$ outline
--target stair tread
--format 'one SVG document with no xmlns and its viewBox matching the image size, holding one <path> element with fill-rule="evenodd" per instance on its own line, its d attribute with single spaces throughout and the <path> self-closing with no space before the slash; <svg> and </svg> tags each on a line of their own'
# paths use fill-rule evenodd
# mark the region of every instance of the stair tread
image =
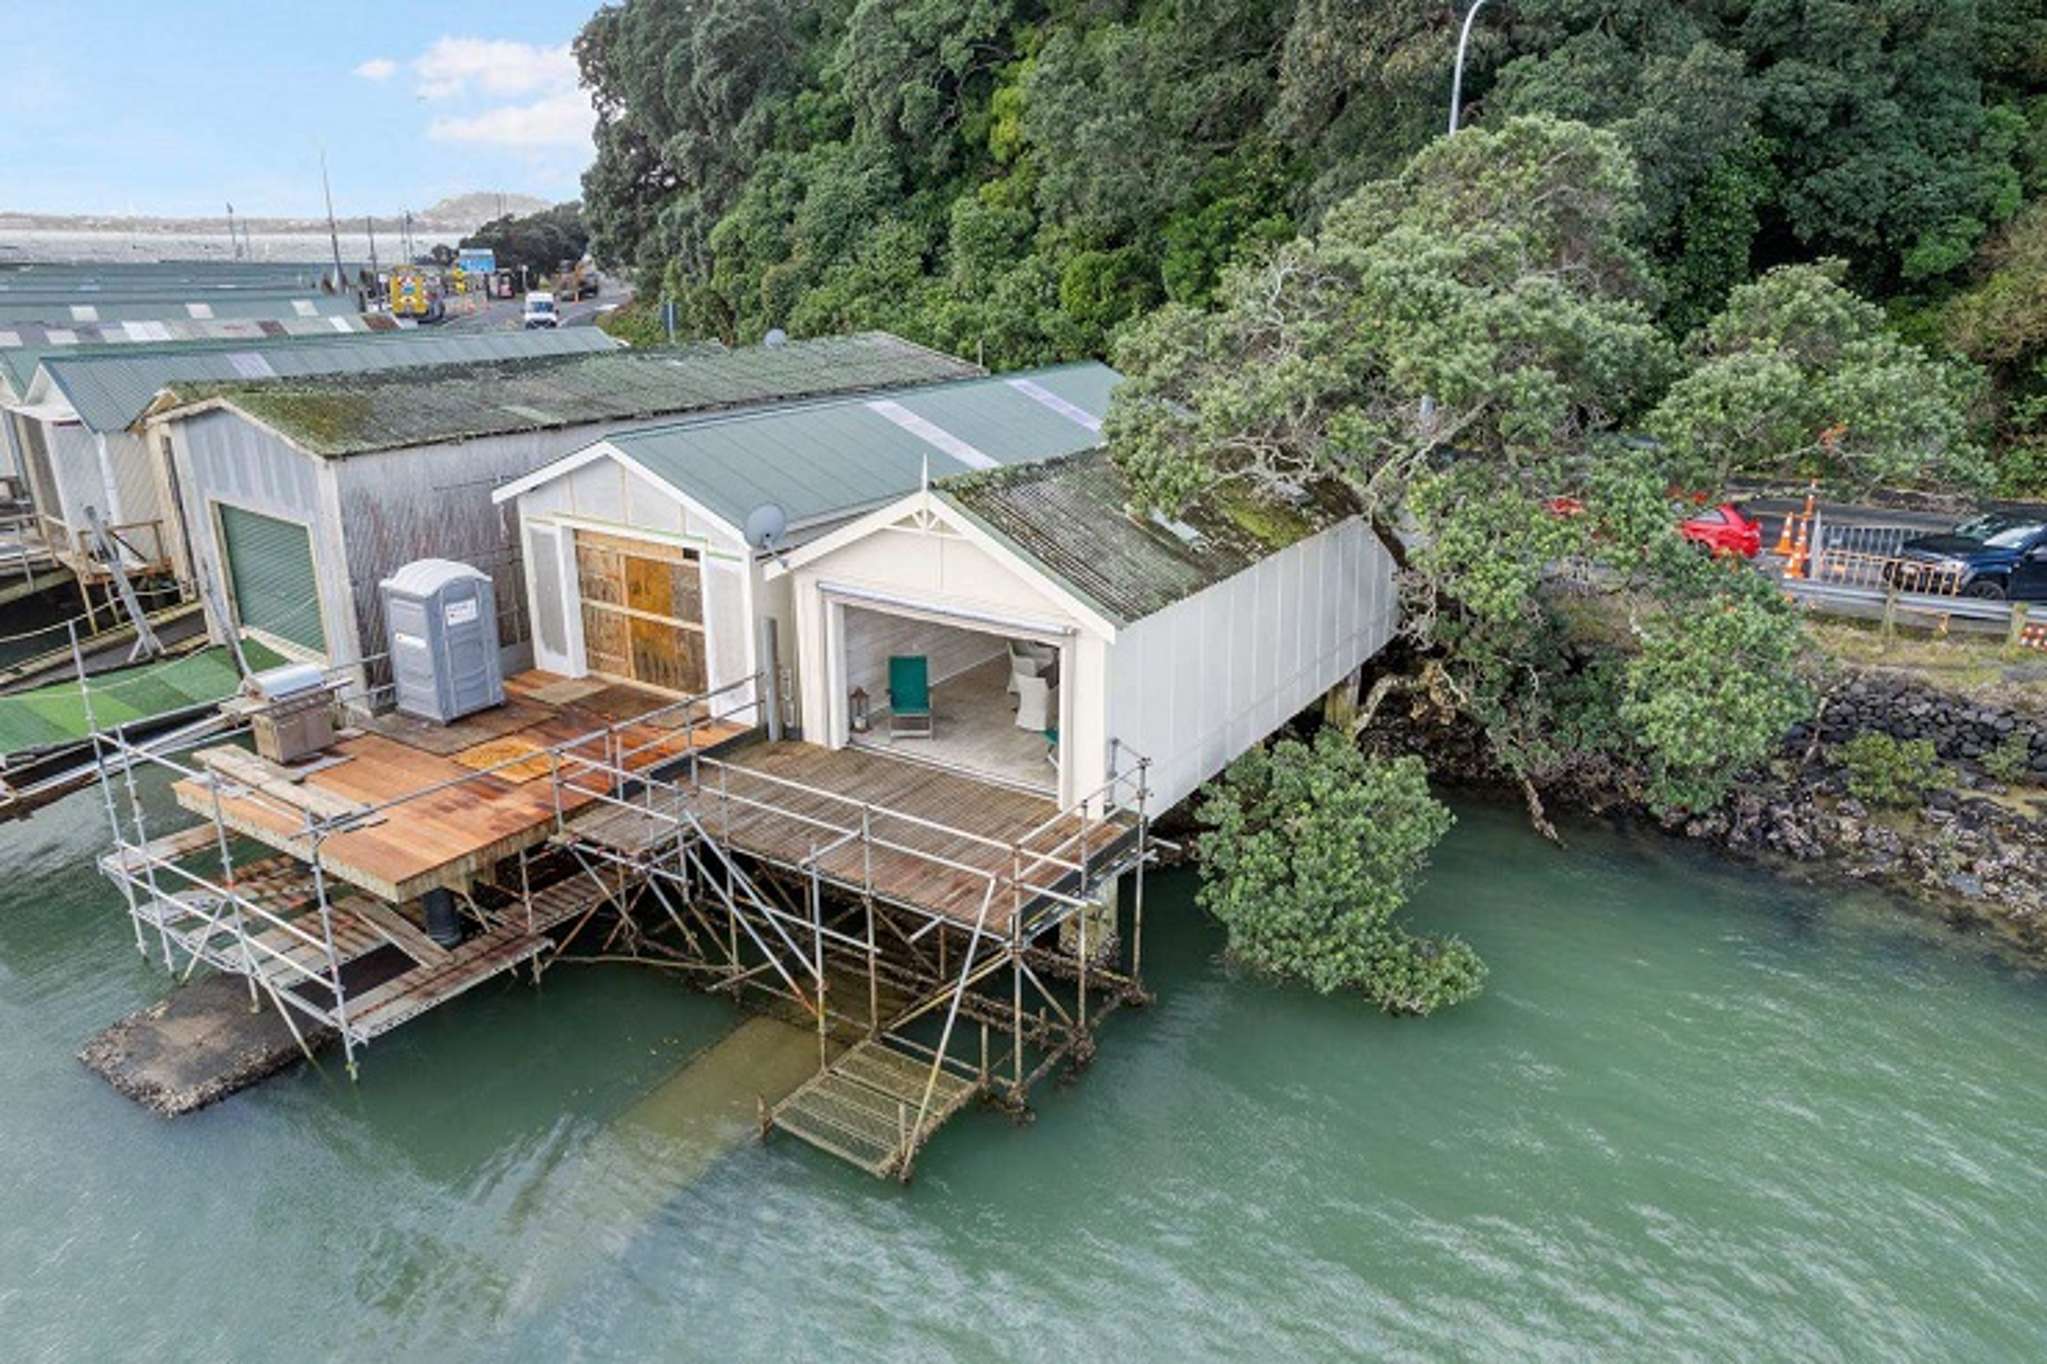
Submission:
<svg viewBox="0 0 2047 1364">
<path fill-rule="evenodd" d="M 942 1070 L 933 1084 L 930 1063 L 896 1050 L 877 1038 L 856 1043 L 776 1107 L 773 1124 L 878 1176 L 899 1170 L 915 1148 L 981 1088 L 978 1084 Z M 929 1086 L 932 1101 L 919 1133 L 906 1133 L 906 1115 L 913 1118 Z"/>
</svg>

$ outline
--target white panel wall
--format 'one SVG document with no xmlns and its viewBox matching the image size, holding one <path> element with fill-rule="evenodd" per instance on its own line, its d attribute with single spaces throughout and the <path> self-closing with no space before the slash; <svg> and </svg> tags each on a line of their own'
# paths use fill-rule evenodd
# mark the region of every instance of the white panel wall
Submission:
<svg viewBox="0 0 2047 1364">
<path fill-rule="evenodd" d="M 612 459 L 599 458 L 522 493 L 515 501 L 517 518 L 530 529 L 526 542 L 531 553 L 530 527 L 550 528 L 558 534 L 560 598 L 557 605 L 565 620 L 570 653 L 565 659 L 536 652 L 537 665 L 575 677 L 587 673 L 572 536 L 578 528 L 627 537 L 639 536 L 696 549 L 702 556 L 708 680 L 713 689 L 744 681 L 759 669 L 756 593 L 760 590 L 751 550 L 721 522 L 678 499 L 672 491 Z M 753 689 L 741 685 L 718 699 L 721 712 L 754 700 Z M 528 615 L 536 618 L 540 608 L 534 575 L 527 574 Z M 786 662 L 790 647 L 786 635 L 782 643 Z"/>
<path fill-rule="evenodd" d="M 109 490 L 103 472 L 96 435 L 77 423 L 45 423 L 43 428 L 51 465 L 58 486 L 59 506 L 40 510 L 56 516 L 72 529 L 81 530 L 87 525 L 86 508 L 91 505 L 105 514 L 110 506 Z"/>
<path fill-rule="evenodd" d="M 116 500 L 109 519 L 116 523 L 133 523 L 162 520 L 163 511 L 157 496 L 158 478 L 143 437 L 127 430 L 103 434 L 105 458 L 113 480 Z"/>
<path fill-rule="evenodd" d="M 1060 601 L 975 542 L 949 529 L 917 529 L 907 523 L 878 530 L 803 566 L 794 573 L 797 622 L 795 646 L 802 660 L 802 723 L 805 740 L 826 744 L 843 732 L 845 686 L 830 676 L 831 640 L 827 585 L 865 591 L 914 602 L 933 612 L 979 613 L 1047 627 L 1070 652 L 1062 673 L 1062 800 L 1071 801 L 1093 794 L 1106 779 L 1107 643 Z M 999 624 L 980 627 L 1000 633 Z M 861 603 L 848 600 L 849 611 Z"/>
<path fill-rule="evenodd" d="M 1398 621 L 1392 558 L 1363 521 L 1353 520 L 1301 542 L 1222 583 L 1124 629 L 1109 651 L 1108 734 L 1152 761 L 1150 810 L 1156 814 L 1179 802 L 1319 697 L 1388 642 Z"/>
<path fill-rule="evenodd" d="M 889 657 L 896 655 L 924 655 L 929 661 L 929 681 L 933 686 L 1006 654 L 1005 638 L 998 633 L 973 630 L 900 615 L 848 606 L 845 627 L 846 690 L 862 687 L 874 698 L 877 709 L 886 704 Z"/>
</svg>

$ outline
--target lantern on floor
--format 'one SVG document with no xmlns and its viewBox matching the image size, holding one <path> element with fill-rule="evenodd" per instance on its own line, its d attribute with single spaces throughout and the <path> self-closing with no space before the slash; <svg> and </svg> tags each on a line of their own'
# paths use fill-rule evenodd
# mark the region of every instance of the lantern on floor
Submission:
<svg viewBox="0 0 2047 1364">
<path fill-rule="evenodd" d="M 870 696 L 864 688 L 855 687 L 850 694 L 850 726 L 855 733 L 867 733 L 870 727 Z"/>
</svg>

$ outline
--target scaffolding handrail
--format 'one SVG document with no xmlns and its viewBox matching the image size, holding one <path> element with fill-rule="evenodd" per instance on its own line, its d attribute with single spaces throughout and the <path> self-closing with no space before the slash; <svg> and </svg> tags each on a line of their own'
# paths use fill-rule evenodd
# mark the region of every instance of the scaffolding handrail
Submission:
<svg viewBox="0 0 2047 1364">
<path fill-rule="evenodd" d="M 834 836 L 834 845 L 818 848 L 799 862 L 799 867 L 809 867 L 813 860 L 855 838 L 878 850 L 906 855 L 932 865 L 1004 886 L 1011 884 L 1011 878 L 998 871 L 952 859 L 926 849 L 873 835 L 870 828 L 850 827 L 793 808 L 731 792 L 729 788 L 707 797 L 767 813 Z M 687 820 L 711 842 L 719 842 L 682 803 L 689 794 L 684 786 L 645 774 L 605 768 L 593 760 L 578 759 L 585 764 L 642 783 L 648 788 L 671 793 L 678 799 L 675 813 L 579 787 L 593 798 L 679 824 Z M 877 815 L 905 819 L 951 837 L 975 838 L 993 848 L 1008 853 L 1010 845 L 949 826 L 795 782 L 784 783 L 803 791 L 827 796 Z M 1090 902 L 1030 882 L 1021 887 L 1035 897 L 1042 895 L 1076 908 Z M 755 776 L 766 775 L 749 768 L 703 759 L 699 760 Z M 1066 869 L 1079 870 L 1079 863 L 1064 863 Z"/>
<path fill-rule="evenodd" d="M 1102 823 L 1108 823 L 1108 811 L 1118 808 L 1114 792 L 1118 785 L 1132 777 L 1118 771 L 1118 759 L 1126 749 L 1134 756 L 1135 803 L 1139 819 L 1143 820 L 1145 803 L 1149 795 L 1148 779 L 1149 759 L 1118 739 L 1110 739 L 1110 775 L 1102 785 L 1074 802 L 1034 828 L 1016 842 L 1018 859 L 1031 842 L 1069 816 L 1078 817 L 1078 828 L 1050 849 L 1049 854 L 1058 854 L 1078 842 L 1081 850 L 1078 871 L 1085 892 L 1088 868 L 1087 838 L 1090 826 L 1087 810 L 1099 797 L 1104 814 Z M 1034 852 L 1032 871 L 1045 864 L 1046 853 Z"/>
<path fill-rule="evenodd" d="M 216 899 L 263 920 L 325 955 L 325 942 L 289 920 L 278 915 L 233 887 L 223 886 L 180 865 L 171 859 L 148 853 L 143 846 L 128 844 L 122 850 L 140 853 L 158 875 L 169 874 L 187 882 L 191 888 L 203 891 Z M 326 973 L 308 967 L 252 935 L 238 933 L 237 938 L 247 938 L 246 946 L 255 948 L 289 966 L 308 980 L 330 983 Z M 136 885 L 147 884 L 125 863 L 117 862 L 111 870 Z M 156 895 L 157 899 L 170 899 L 179 892 Z"/>
<path fill-rule="evenodd" d="M 938 821 L 757 769 L 712 758 L 699 758 L 697 763 L 730 772 L 744 773 L 747 778 L 786 788 L 807 796 L 823 799 L 973 843 L 1004 853 L 1012 852 L 1017 844 Z M 1079 863 L 1057 862 L 1064 870 L 1080 870 Z M 820 826 L 840 831 L 845 827 L 825 821 L 816 821 Z M 1059 811 L 1051 823 L 1067 816 L 1071 809 Z"/>
<path fill-rule="evenodd" d="M 176 777 L 200 783 L 225 782 L 238 788 L 240 792 L 235 799 L 255 804 L 294 821 L 299 820 L 306 812 L 301 808 L 205 767 L 188 766 L 175 760 L 166 752 L 157 751 L 146 743 L 138 744 L 128 739 L 125 724 L 110 730 L 92 732 L 87 739 L 123 755 L 120 760 L 109 762 L 102 756 L 98 765 L 104 770 L 123 770 L 138 762 L 154 764 L 170 770 Z M 243 723 L 200 737 L 225 739 L 235 737 L 248 730 L 249 726 Z"/>
</svg>

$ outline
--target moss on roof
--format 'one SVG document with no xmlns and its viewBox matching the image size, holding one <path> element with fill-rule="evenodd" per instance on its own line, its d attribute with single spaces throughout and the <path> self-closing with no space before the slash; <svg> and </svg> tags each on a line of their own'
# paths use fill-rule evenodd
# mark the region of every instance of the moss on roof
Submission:
<svg viewBox="0 0 2047 1364">
<path fill-rule="evenodd" d="M 180 406 L 216 400 L 236 408 L 314 454 L 332 457 L 516 432 L 721 410 L 764 403 L 909 385 L 980 374 L 979 368 L 882 332 L 731 350 L 719 346 L 621 351 L 562 357 L 439 365 L 376 373 L 296 379 L 178 384 L 174 391 Z"/>
<path fill-rule="evenodd" d="M 1356 499 L 1334 481 L 1306 490 L 1293 502 L 1275 501 L 1238 484 L 1213 489 L 1172 520 L 1131 511 L 1130 485 L 1102 448 L 1056 459 L 955 476 L 935 482 L 933 491 L 982 527 L 1036 563 L 1117 625 L 1132 623 L 1233 576 L 1265 558 L 1356 513 Z"/>
</svg>

